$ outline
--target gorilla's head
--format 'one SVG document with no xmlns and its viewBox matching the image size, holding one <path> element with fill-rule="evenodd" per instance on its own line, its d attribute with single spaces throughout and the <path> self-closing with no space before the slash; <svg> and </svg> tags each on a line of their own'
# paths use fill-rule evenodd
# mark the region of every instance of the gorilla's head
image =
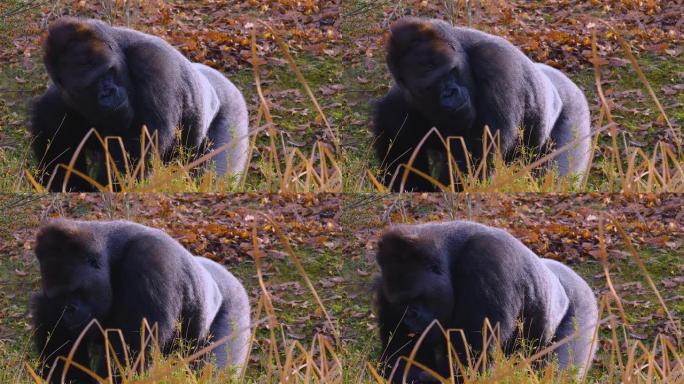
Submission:
<svg viewBox="0 0 684 384">
<path fill-rule="evenodd" d="M 410 226 L 397 226 L 384 233 L 378 244 L 377 261 L 381 269 L 381 288 L 384 296 L 390 304 L 405 311 L 402 322 L 411 331 L 418 334 L 425 330 L 434 319 L 438 320 L 443 325 L 450 324 L 453 311 L 453 299 L 454 295 L 447 258 L 440 254 L 433 242 L 428 239 L 417 237 Z M 433 337 L 439 335 L 436 326 L 431 333 Z"/>
<path fill-rule="evenodd" d="M 475 117 L 475 109 L 472 91 L 473 87 L 467 53 L 461 46 L 457 39 L 447 39 L 440 22 L 409 17 L 401 19 L 393 24 L 387 47 L 387 63 L 394 80 L 404 91 L 410 103 L 435 123 L 457 123 L 458 128 L 469 129 Z"/>
<path fill-rule="evenodd" d="M 51 80 L 61 90 L 63 98 L 69 105 L 91 121 L 120 129 L 127 128 L 133 117 L 133 110 L 131 105 L 129 92 L 132 88 L 124 56 L 116 42 L 108 34 L 101 32 L 107 25 L 98 21 L 88 21 L 67 17 L 63 17 L 51 24 L 44 45 L 44 61 Z"/>
<path fill-rule="evenodd" d="M 110 283 L 108 262 L 100 244 L 96 242 L 92 233 L 79 228 L 67 221 L 55 220 L 42 228 L 37 237 L 35 252 L 40 265 L 42 280 L 42 295 L 51 301 L 55 306 L 63 309 L 62 321 L 69 330 L 77 332 L 85 326 L 94 318 L 101 318 L 109 312 L 112 300 L 112 293 Z"/>
</svg>

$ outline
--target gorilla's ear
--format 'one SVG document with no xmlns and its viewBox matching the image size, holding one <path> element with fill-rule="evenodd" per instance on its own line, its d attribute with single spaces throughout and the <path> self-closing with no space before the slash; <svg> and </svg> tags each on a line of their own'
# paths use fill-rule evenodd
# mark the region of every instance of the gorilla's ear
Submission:
<svg viewBox="0 0 684 384">
<path fill-rule="evenodd" d="M 384 233 L 378 243 L 377 260 L 378 264 L 383 265 L 390 263 L 408 263 L 422 259 L 424 254 L 425 248 L 420 238 L 415 234 L 395 229 L 391 229 Z"/>
<path fill-rule="evenodd" d="M 37 238 L 35 251 L 38 259 L 42 259 L 54 256 L 58 257 L 65 252 L 75 252 L 81 249 L 86 245 L 94 241 L 93 234 L 88 231 L 81 230 L 75 223 L 61 220 L 54 220 L 41 228 L 38 233 Z"/>
</svg>

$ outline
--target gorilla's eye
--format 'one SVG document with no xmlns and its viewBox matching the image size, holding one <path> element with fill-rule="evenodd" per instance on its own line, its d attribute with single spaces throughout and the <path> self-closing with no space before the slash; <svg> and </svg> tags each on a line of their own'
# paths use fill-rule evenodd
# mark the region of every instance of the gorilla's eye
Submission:
<svg viewBox="0 0 684 384">
<path fill-rule="evenodd" d="M 442 272 L 442 271 L 439 265 L 435 264 L 433 264 L 429 266 L 429 270 L 433 273 L 437 274 L 441 274 Z"/>
</svg>

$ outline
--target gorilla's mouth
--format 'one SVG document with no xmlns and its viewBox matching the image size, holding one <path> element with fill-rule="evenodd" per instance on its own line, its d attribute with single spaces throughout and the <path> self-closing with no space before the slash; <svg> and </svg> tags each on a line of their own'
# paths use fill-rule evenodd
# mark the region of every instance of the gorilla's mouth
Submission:
<svg viewBox="0 0 684 384">
<path fill-rule="evenodd" d="M 84 318 L 80 320 L 70 321 L 67 322 L 67 328 L 71 331 L 79 331 L 89 324 L 92 318 L 90 314 Z"/>
<path fill-rule="evenodd" d="M 105 108 L 105 112 L 110 115 L 116 113 L 120 112 L 123 109 L 127 107 L 127 100 L 126 98 L 122 98 L 120 102 L 114 106 L 107 108 Z"/>
<path fill-rule="evenodd" d="M 454 113 L 459 112 L 467 107 L 469 103 L 469 98 L 467 92 L 464 92 L 461 87 L 456 87 L 452 88 L 446 89 L 440 94 L 440 104 L 442 108 L 449 111 Z"/>
<path fill-rule="evenodd" d="M 114 106 L 109 108 L 99 108 L 96 113 L 91 116 L 91 119 L 104 127 L 108 127 L 108 129 L 115 129 L 115 130 L 127 128 L 131 121 L 133 116 L 130 106 L 126 98 L 125 98 Z"/>
<path fill-rule="evenodd" d="M 454 112 L 459 112 L 465 109 L 467 109 L 466 108 L 468 104 L 468 99 L 466 98 L 462 98 L 464 99 L 460 100 L 460 103 L 454 107 L 451 108 L 451 111 Z"/>
<path fill-rule="evenodd" d="M 76 324 L 72 324 L 68 325 L 69 330 L 72 331 L 78 331 L 82 329 L 87 323 L 84 321 Z"/>
</svg>

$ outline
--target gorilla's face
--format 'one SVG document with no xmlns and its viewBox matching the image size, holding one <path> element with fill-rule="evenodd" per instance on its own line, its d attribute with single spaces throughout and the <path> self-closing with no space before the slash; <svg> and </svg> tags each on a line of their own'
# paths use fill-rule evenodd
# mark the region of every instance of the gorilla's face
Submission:
<svg viewBox="0 0 684 384">
<path fill-rule="evenodd" d="M 449 271 L 445 256 L 439 252 L 431 241 L 419 239 L 403 233 L 396 231 L 386 233 L 379 242 L 377 259 L 382 271 L 382 293 L 391 306 L 395 308 L 397 313 L 403 313 L 401 321 L 411 332 L 419 335 L 436 319 L 443 326 L 450 324 L 453 311 L 453 300 L 454 294 Z M 440 337 L 439 328 L 435 326 L 430 330 L 429 338 Z"/>
<path fill-rule="evenodd" d="M 99 69 L 90 70 L 81 79 L 65 82 L 62 88 L 64 98 L 69 101 L 71 105 L 79 106 L 79 111 L 92 121 L 121 125 L 117 128 L 125 129 L 130 123 L 133 114 L 125 84 L 125 78 L 116 65 L 109 66 L 100 64 Z"/>
<path fill-rule="evenodd" d="M 67 328 L 72 331 L 77 332 L 87 325 L 93 319 L 101 319 L 107 315 L 111 306 L 111 289 L 106 275 L 97 271 L 93 271 L 91 267 L 81 266 L 72 268 L 60 268 L 61 273 L 70 272 L 61 276 L 56 273 L 51 274 L 52 278 L 43 280 L 43 294 L 54 302 L 57 307 L 62 309 L 62 320 Z M 51 268 L 47 264 L 45 269 Z"/>
<path fill-rule="evenodd" d="M 438 320 L 442 326 L 448 326 L 451 319 L 453 294 L 451 286 L 443 275 L 423 271 L 413 276 L 418 277 L 415 281 L 405 280 L 403 285 L 391 284 L 389 279 L 383 288 L 385 296 L 393 306 L 403 313 L 402 323 L 413 333 L 420 335 L 434 320 Z M 434 326 L 431 330 L 430 337 L 437 337 L 440 333 L 438 327 Z"/>
<path fill-rule="evenodd" d="M 133 111 L 128 90 L 131 89 L 127 68 L 121 54 L 109 43 L 92 35 L 84 36 L 77 35 L 70 39 L 64 51 L 58 56 L 54 57 L 50 55 L 50 49 L 51 39 L 47 43 L 46 66 L 51 69 L 50 73 L 53 81 L 60 89 L 64 100 L 71 106 L 88 119 L 99 124 L 116 129 L 126 129 L 133 118 Z"/>
<path fill-rule="evenodd" d="M 467 65 L 461 65 L 457 62 L 450 62 L 443 59 L 434 61 L 427 61 L 413 66 L 412 70 L 415 71 L 413 75 L 405 74 L 405 81 L 404 88 L 408 93 L 413 104 L 422 111 L 436 123 L 449 123 L 458 122 L 459 127 L 469 128 L 475 116 L 475 112 L 469 88 L 470 80 Z M 404 72 L 413 65 L 406 64 L 401 66 Z M 408 61 L 420 60 L 420 57 L 409 57 Z"/>
<path fill-rule="evenodd" d="M 56 307 L 62 309 L 62 320 L 69 330 L 78 331 L 94 318 L 102 318 L 109 312 L 112 301 L 112 294 L 109 276 L 109 267 L 105 262 L 106 258 L 97 248 L 92 239 L 92 235 L 88 233 L 71 232 L 61 229 L 48 229 L 39 234 L 36 249 L 36 255 L 39 261 L 42 279 L 43 295 L 54 303 Z"/>
<path fill-rule="evenodd" d="M 62 309 L 62 323 L 72 332 L 77 333 L 85 327 L 93 318 L 101 318 L 106 312 L 103 303 L 99 300 L 94 300 L 93 291 L 86 288 L 80 288 L 71 292 L 59 295 L 52 298 L 57 305 L 57 307 Z"/>
<path fill-rule="evenodd" d="M 414 25 L 408 25 L 401 31 L 395 31 L 391 43 L 393 52 L 402 52 L 388 57 L 388 63 L 398 85 L 404 90 L 408 100 L 429 119 L 440 125 L 446 124 L 455 125 L 459 128 L 467 129 L 472 125 L 475 115 L 475 109 L 472 92 L 473 88 L 467 54 L 460 46 L 449 43 L 433 34 L 428 38 L 422 35 L 428 32 Z M 407 34 L 414 36 L 407 39 Z"/>
<path fill-rule="evenodd" d="M 104 116 L 110 117 L 111 115 L 119 113 L 129 108 L 128 96 L 116 67 L 113 66 L 103 71 L 94 71 L 90 79 L 82 81 L 77 81 L 70 84 L 65 84 L 64 92 L 70 100 L 74 100 L 79 105 L 86 105 L 90 104 L 96 111 Z"/>
</svg>

